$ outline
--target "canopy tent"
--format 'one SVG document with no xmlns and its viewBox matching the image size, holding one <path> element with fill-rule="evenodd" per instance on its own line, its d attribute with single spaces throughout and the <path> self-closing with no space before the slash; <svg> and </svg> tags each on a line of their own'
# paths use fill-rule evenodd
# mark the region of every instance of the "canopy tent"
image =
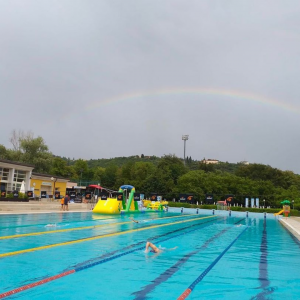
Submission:
<svg viewBox="0 0 300 300">
<path fill-rule="evenodd" d="M 87 187 L 91 188 L 100 189 L 106 189 L 98 185 L 90 185 Z"/>
<path fill-rule="evenodd" d="M 103 191 L 101 190 L 105 190 L 110 193 L 114 193 L 118 192 L 104 187 L 102 187 L 99 185 L 89 185 L 88 188 L 100 190 Z"/>
</svg>

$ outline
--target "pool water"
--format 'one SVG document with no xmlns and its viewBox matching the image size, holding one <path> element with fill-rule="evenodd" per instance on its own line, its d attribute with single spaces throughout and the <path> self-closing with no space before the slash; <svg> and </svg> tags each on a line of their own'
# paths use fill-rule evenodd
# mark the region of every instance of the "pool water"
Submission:
<svg viewBox="0 0 300 300">
<path fill-rule="evenodd" d="M 114 216 L 96 215 L 89 212 L 83 213 L 70 213 L 11 215 L 0 215 L 0 298 L 13 299 L 179 299 L 275 299 L 300 299 L 300 244 L 274 217 L 269 215 L 265 218 L 261 215 L 240 213 L 232 216 L 217 213 L 213 215 L 208 211 L 197 214 L 195 210 L 185 210 L 181 215 L 180 210 L 165 212 Z M 144 253 L 147 240 L 164 249 L 161 253 Z M 132 217 L 140 223 L 132 222 L 128 217 Z"/>
</svg>

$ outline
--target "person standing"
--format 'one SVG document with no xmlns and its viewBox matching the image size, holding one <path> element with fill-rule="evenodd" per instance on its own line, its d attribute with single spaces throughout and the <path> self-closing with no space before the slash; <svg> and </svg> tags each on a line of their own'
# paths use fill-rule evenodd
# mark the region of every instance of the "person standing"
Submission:
<svg viewBox="0 0 300 300">
<path fill-rule="evenodd" d="M 61 198 L 61 211 L 65 210 L 64 209 L 64 198 L 65 197 Z"/>
<path fill-rule="evenodd" d="M 64 199 L 64 209 L 62 210 L 66 211 L 70 210 L 68 208 L 69 199 L 70 199 L 68 194 L 67 193 Z"/>
</svg>

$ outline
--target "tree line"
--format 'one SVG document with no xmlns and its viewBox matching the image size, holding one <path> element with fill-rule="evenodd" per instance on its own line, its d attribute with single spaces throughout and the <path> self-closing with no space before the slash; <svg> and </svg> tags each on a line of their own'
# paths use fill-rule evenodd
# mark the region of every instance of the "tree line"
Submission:
<svg viewBox="0 0 300 300">
<path fill-rule="evenodd" d="M 206 194 L 214 194 L 216 200 L 220 200 L 226 195 L 231 194 L 235 196 L 236 201 L 243 204 L 245 197 L 259 197 L 261 201 L 265 198 L 265 205 L 280 206 L 280 202 L 284 199 L 295 200 L 295 208 L 300 208 L 300 176 L 290 171 L 283 171 L 267 165 L 259 164 L 244 165 L 240 164 L 220 163 L 216 165 L 209 165 L 201 161 L 194 160 L 190 157 L 185 161 L 171 154 L 161 157 L 141 155 L 108 159 L 87 160 L 62 157 L 54 155 L 50 152 L 42 137 L 35 138 L 33 134 L 13 131 L 10 141 L 12 145 L 10 149 L 0 144 L 0 158 L 20 162 L 31 164 L 35 166 L 34 172 L 48 174 L 68 178 L 82 185 L 93 183 L 99 183 L 104 187 L 117 191 L 122 184 L 130 184 L 135 186 L 137 192 L 145 193 L 147 197 L 154 192 L 169 200 L 178 199 L 178 193 L 193 193 L 196 201 L 204 201 Z"/>
</svg>

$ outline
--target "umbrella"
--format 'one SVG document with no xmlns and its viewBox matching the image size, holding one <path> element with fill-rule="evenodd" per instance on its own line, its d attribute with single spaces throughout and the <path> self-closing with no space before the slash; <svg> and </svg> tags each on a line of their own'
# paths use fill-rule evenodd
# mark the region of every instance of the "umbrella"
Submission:
<svg viewBox="0 0 300 300">
<path fill-rule="evenodd" d="M 22 182 L 20 190 L 20 193 L 25 193 L 25 183 L 23 180 Z"/>
</svg>

